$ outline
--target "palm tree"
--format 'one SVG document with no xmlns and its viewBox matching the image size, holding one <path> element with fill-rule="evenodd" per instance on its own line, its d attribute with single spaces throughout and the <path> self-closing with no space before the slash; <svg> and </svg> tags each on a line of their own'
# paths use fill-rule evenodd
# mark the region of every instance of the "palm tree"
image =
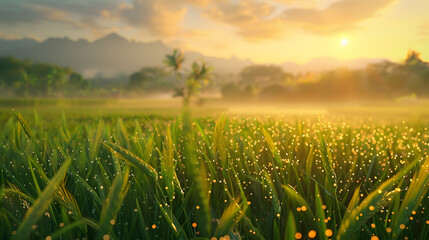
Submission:
<svg viewBox="0 0 429 240">
<path fill-rule="evenodd" d="M 210 67 L 207 63 L 203 62 L 202 61 L 200 66 L 197 62 L 194 62 L 192 66 L 192 70 L 189 75 L 186 82 L 186 90 L 184 93 L 183 100 L 184 106 L 188 106 L 191 98 L 196 95 L 199 94 L 199 91 L 202 87 L 203 86 L 208 84 L 212 77 L 212 67 Z"/>
<path fill-rule="evenodd" d="M 180 79 L 181 79 L 180 72 L 183 63 L 185 59 L 184 58 L 183 53 L 179 50 L 174 48 L 173 53 L 174 54 L 168 55 L 167 53 L 166 57 L 163 62 L 168 67 L 172 69 L 174 75 L 172 76 L 175 80 L 176 89 L 175 90 L 176 92 L 174 96 L 176 97 L 178 96 L 183 97 L 184 88 L 185 87 L 181 86 Z"/>
<path fill-rule="evenodd" d="M 416 51 L 412 50 L 409 50 L 407 54 L 407 56 L 405 60 L 405 65 L 410 66 L 415 65 L 419 65 L 423 62 L 420 56 L 420 53 Z"/>
<path fill-rule="evenodd" d="M 188 107 L 192 97 L 198 94 L 202 86 L 207 84 L 210 81 L 212 68 L 207 64 L 202 61 L 200 65 L 196 62 L 193 63 L 191 71 L 183 84 L 181 81 L 181 77 L 180 72 L 182 65 L 185 60 L 183 54 L 180 50 L 175 49 L 171 55 L 167 55 L 163 62 L 167 67 L 171 68 L 174 74 L 176 81 L 176 86 L 175 93 L 173 97 L 183 97 L 183 106 Z"/>
</svg>

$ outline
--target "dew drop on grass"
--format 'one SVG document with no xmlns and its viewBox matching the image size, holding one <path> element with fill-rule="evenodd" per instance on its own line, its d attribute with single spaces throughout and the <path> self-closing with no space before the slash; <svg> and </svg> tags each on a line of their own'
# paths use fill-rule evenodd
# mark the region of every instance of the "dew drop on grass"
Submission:
<svg viewBox="0 0 429 240">
<path fill-rule="evenodd" d="M 311 238 L 315 238 L 316 236 L 316 231 L 314 230 L 310 230 L 308 234 L 308 237 Z"/>
</svg>

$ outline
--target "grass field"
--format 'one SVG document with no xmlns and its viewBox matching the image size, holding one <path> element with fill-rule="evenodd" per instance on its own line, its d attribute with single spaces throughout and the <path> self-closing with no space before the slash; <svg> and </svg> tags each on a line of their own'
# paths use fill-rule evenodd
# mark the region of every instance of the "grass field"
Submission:
<svg viewBox="0 0 429 240">
<path fill-rule="evenodd" d="M 271 239 L 429 239 L 429 123 L 429 110 L 427 102 L 393 105 L 389 103 L 358 105 L 275 106 L 227 107 L 210 103 L 205 107 L 196 107 L 192 112 L 180 112 L 179 103 L 159 100 L 138 102 L 117 100 L 108 101 L 20 102 L 1 100 L 0 105 L 0 184 L 0 239 Z"/>
</svg>

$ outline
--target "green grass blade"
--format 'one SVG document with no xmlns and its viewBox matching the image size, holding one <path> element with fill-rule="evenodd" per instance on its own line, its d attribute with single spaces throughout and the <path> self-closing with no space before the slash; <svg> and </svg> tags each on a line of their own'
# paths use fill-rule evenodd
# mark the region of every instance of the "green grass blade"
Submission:
<svg viewBox="0 0 429 240">
<path fill-rule="evenodd" d="M 179 222 L 175 217 L 171 211 L 157 200 L 157 203 L 161 212 L 164 217 L 164 218 L 168 224 L 168 225 L 173 232 L 176 237 L 177 238 L 183 240 L 187 240 L 188 238 L 184 233 L 182 228 Z"/>
<path fill-rule="evenodd" d="M 423 164 L 418 174 L 413 178 L 411 183 L 407 190 L 406 194 L 402 201 L 401 205 L 398 211 L 396 211 L 392 222 L 391 229 L 393 229 L 393 236 L 395 239 L 398 238 L 402 230 L 400 227 L 401 224 L 405 225 L 407 224 L 412 213 L 414 211 L 418 208 L 421 202 L 426 196 L 429 189 L 429 157 Z"/>
<path fill-rule="evenodd" d="M 105 202 L 104 202 L 102 210 L 100 216 L 99 224 L 99 228 L 95 239 L 101 239 L 105 234 L 109 234 L 110 230 L 114 224 L 116 216 L 121 207 L 121 205 L 127 193 L 129 188 L 128 181 L 129 174 L 129 170 L 127 170 L 122 174 L 118 174 L 113 181 L 111 188 Z"/>
<path fill-rule="evenodd" d="M 388 193 L 395 183 L 401 180 L 403 176 L 410 172 L 418 162 L 417 160 L 410 164 L 404 169 L 400 171 L 394 176 L 387 180 L 376 189 L 369 194 L 356 209 L 354 209 L 348 217 L 343 219 L 340 229 L 337 236 L 337 240 L 351 239 L 353 238 L 353 234 L 360 230 L 361 226 L 375 214 L 381 207 L 385 202 L 385 198 Z"/>
<path fill-rule="evenodd" d="M 71 159 L 64 162 L 56 174 L 51 180 L 49 184 L 45 187 L 40 196 L 34 203 L 30 209 L 28 210 L 22 223 L 19 225 L 16 236 L 16 239 L 28 239 L 32 231 L 32 226 L 35 225 L 42 216 L 46 209 L 52 201 L 56 187 L 60 184 L 64 177 L 66 173 L 71 162 Z"/>
<path fill-rule="evenodd" d="M 272 153 L 273 157 L 277 164 L 277 165 L 281 167 L 282 165 L 281 157 L 280 157 L 278 149 L 274 142 L 273 138 L 271 136 L 265 129 L 266 128 L 262 128 L 262 132 L 264 136 L 264 139 L 267 144 L 269 148 L 271 153 Z"/>
<path fill-rule="evenodd" d="M 322 207 L 322 201 L 319 189 L 317 185 L 315 185 L 315 189 L 316 215 L 316 219 L 318 224 L 319 230 L 319 238 L 322 239 L 326 240 L 328 239 L 326 235 L 325 234 L 326 229 L 327 229 L 325 221 L 325 215 L 324 211 Z"/>
<path fill-rule="evenodd" d="M 161 172 L 165 186 L 168 198 L 169 198 L 170 202 L 173 201 L 174 191 L 175 166 L 174 161 L 174 151 L 172 139 L 171 137 L 170 126 L 167 129 L 166 138 L 162 154 L 161 163 Z"/>
<path fill-rule="evenodd" d="M 23 128 L 23 129 L 25 133 L 28 137 L 28 138 L 33 139 L 33 135 L 30 127 L 28 123 L 22 116 L 20 113 L 15 113 L 16 115 L 16 117 Z"/>
<path fill-rule="evenodd" d="M 287 219 L 286 228 L 285 234 L 283 239 L 286 240 L 293 239 L 291 240 L 295 239 L 295 235 L 297 231 L 295 219 L 292 211 L 289 211 Z"/>
<path fill-rule="evenodd" d="M 360 193 L 360 184 L 355 190 L 353 195 L 350 201 L 345 214 L 344 214 L 343 218 L 349 218 L 350 215 L 353 210 L 359 205 Z"/>
<path fill-rule="evenodd" d="M 213 152 L 216 156 L 217 153 L 224 166 L 224 162 L 226 161 L 226 154 L 224 136 L 224 132 L 226 120 L 226 116 L 224 114 L 220 116 L 216 122 L 216 123 L 213 135 Z"/>
<path fill-rule="evenodd" d="M 232 228 L 239 222 L 244 215 L 244 212 L 238 204 L 239 200 L 235 200 L 237 201 L 232 202 L 224 211 L 220 220 L 220 222 L 215 231 L 215 237 L 220 237 L 225 235 L 229 233 Z"/>
<path fill-rule="evenodd" d="M 111 142 L 104 142 L 104 144 L 112 153 L 117 155 L 119 159 L 120 159 L 126 162 L 132 166 L 137 168 L 141 170 L 141 171 L 145 173 L 155 181 L 157 180 L 158 176 L 157 171 L 146 162 L 131 152 L 124 148 Z"/>
</svg>

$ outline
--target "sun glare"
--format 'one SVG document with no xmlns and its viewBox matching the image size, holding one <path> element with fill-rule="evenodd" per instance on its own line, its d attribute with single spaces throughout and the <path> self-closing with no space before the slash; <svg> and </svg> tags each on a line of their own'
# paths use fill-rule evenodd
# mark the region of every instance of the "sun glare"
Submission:
<svg viewBox="0 0 429 240">
<path fill-rule="evenodd" d="M 344 38 L 340 40 L 342 41 L 340 42 L 342 46 L 344 46 L 348 45 L 349 41 L 348 39 Z"/>
</svg>

